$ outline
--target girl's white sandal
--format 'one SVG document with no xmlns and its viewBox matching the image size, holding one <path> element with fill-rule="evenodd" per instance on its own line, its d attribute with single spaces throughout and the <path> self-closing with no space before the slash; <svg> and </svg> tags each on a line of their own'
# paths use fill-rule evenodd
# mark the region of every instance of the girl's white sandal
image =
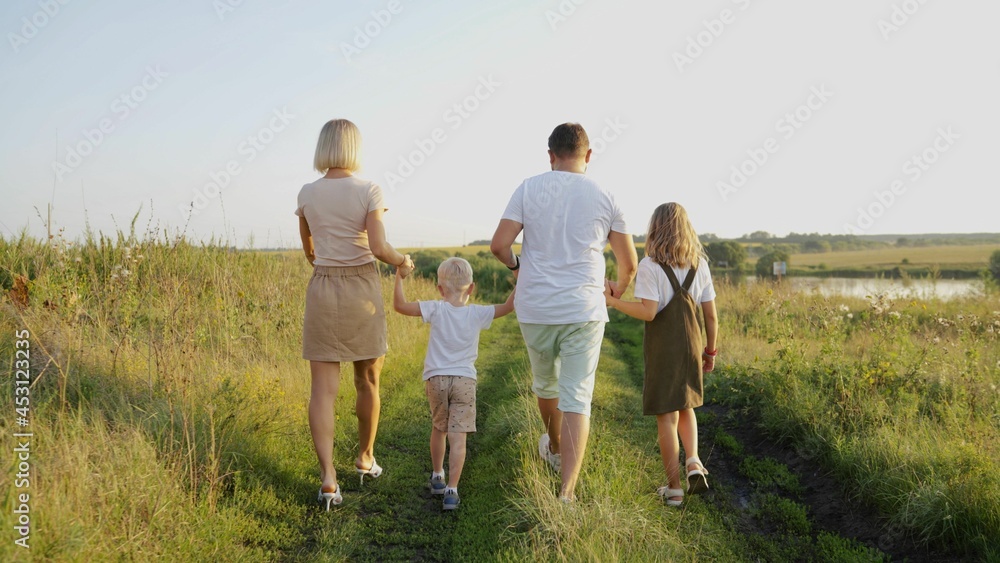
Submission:
<svg viewBox="0 0 1000 563">
<path fill-rule="evenodd" d="M 683 489 L 671 489 L 666 486 L 657 489 L 657 493 L 664 501 L 669 506 L 678 507 L 682 506 L 683 502 L 684 493 Z M 673 500 L 672 497 L 681 497 L 682 500 Z"/>
<path fill-rule="evenodd" d="M 687 471 L 688 492 L 691 494 L 697 494 L 707 491 L 709 488 L 706 477 L 709 472 L 704 466 L 698 457 L 691 457 L 686 460 L 685 465 L 686 470 L 691 464 L 697 464 L 697 468 L 692 470 Z"/>
</svg>

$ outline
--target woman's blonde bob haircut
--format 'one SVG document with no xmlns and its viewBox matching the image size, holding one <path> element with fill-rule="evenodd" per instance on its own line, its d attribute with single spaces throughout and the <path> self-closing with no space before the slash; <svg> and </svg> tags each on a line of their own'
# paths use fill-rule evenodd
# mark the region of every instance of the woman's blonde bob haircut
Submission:
<svg viewBox="0 0 1000 563">
<path fill-rule="evenodd" d="M 674 202 L 659 205 L 654 211 L 649 224 L 645 246 L 645 254 L 657 263 L 678 268 L 697 267 L 705 254 L 704 250 L 683 206 Z"/>
<path fill-rule="evenodd" d="M 321 173 L 325 173 L 330 169 L 337 168 L 355 172 L 360 169 L 361 135 L 356 125 L 347 119 L 334 119 L 324 125 L 319 135 L 314 160 L 314 168 Z"/>
</svg>

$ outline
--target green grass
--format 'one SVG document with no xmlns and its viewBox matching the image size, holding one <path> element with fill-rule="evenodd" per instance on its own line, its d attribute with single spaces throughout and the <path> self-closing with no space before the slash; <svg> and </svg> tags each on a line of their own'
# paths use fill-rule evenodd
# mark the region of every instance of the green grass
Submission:
<svg viewBox="0 0 1000 563">
<path fill-rule="evenodd" d="M 481 342 L 478 433 L 470 439 L 460 511 L 446 515 L 427 493 L 429 418 L 420 375 L 428 328 L 417 320 L 389 314 L 390 351 L 382 379 L 383 411 L 375 453 L 387 472 L 361 487 L 351 467 L 358 443 L 350 369 L 342 375 L 335 456 L 346 501 L 328 514 L 314 504 L 319 478 L 307 424 L 308 366 L 300 357 L 300 327 L 308 265 L 298 253 L 232 252 L 226 246 L 122 235 L 77 242 L 0 239 L 0 357 L 13 358 L 15 332 L 28 327 L 32 334 L 32 548 L 30 553 L 8 542 L 0 545 L 0 560 L 180 560 L 265 561 L 428 560 L 569 561 L 724 560 L 820 558 L 843 560 L 869 553 L 853 543 L 810 527 L 807 509 L 792 503 L 798 482 L 779 463 L 753 457 L 737 442 L 717 432 L 714 439 L 742 459 L 742 471 L 763 486 L 749 513 L 737 512 L 732 490 L 720 482 L 711 498 L 692 497 L 683 511 L 668 510 L 653 493 L 664 481 L 653 418 L 641 416 L 641 323 L 617 321 L 609 325 L 595 393 L 592 439 L 574 506 L 557 501 L 558 478 L 537 461 L 536 442 L 541 431 L 516 318 L 505 318 L 484 334 Z M 854 320 L 845 320 L 835 301 L 774 293 L 764 284 L 751 288 L 720 286 L 725 358 L 710 396 L 754 410 L 776 437 L 809 446 L 854 489 L 873 498 L 890 519 L 931 543 L 966 541 L 970 553 L 996 557 L 984 538 L 997 534 L 997 414 L 998 346 L 987 326 L 998 299 L 943 305 L 901 304 L 899 319 L 849 301 Z M 7 455 L 0 478 L 4 529 L 13 527 L 13 459 Z M 7 292 L 20 274 L 28 277 L 29 307 L 19 310 Z M 0 418 L 0 449 L 13 451 L 12 418 Z M 407 286 L 414 298 L 435 298 L 433 283 L 415 280 Z M 747 521 L 775 529 L 765 536 L 747 534 Z M 0 405 L 13 405 L 13 387 L 0 388 Z"/>
</svg>

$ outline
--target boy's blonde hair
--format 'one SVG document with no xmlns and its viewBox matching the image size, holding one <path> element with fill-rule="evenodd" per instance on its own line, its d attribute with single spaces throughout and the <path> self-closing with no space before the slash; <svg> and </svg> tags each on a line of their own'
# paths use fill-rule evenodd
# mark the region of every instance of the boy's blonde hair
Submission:
<svg viewBox="0 0 1000 563">
<path fill-rule="evenodd" d="M 462 293 L 473 283 L 473 272 L 470 263 L 464 259 L 459 257 L 452 257 L 445 260 L 440 264 L 437 272 L 438 284 L 453 293 Z"/>
<path fill-rule="evenodd" d="M 701 258 L 705 256 L 705 252 L 691 223 L 684 207 L 674 201 L 660 205 L 654 210 L 649 225 L 645 246 L 645 254 L 657 263 L 680 268 L 698 266 Z"/>
<path fill-rule="evenodd" d="M 332 168 L 340 168 L 355 172 L 360 169 L 361 137 L 360 131 L 354 123 L 345 119 L 335 119 L 326 123 L 319 134 L 314 160 L 314 168 L 321 173 L 325 173 Z"/>
</svg>

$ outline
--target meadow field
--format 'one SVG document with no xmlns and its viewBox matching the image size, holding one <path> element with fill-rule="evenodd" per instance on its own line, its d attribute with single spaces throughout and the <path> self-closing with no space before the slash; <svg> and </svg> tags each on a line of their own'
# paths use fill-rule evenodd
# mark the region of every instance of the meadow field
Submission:
<svg viewBox="0 0 1000 563">
<path fill-rule="evenodd" d="M 820 253 L 802 253 L 792 255 L 791 260 L 797 266 L 816 266 L 823 263 L 831 269 L 854 268 L 889 268 L 903 264 L 927 267 L 935 266 L 942 267 L 970 265 L 985 269 L 991 253 L 1000 250 L 1000 245 L 983 244 L 979 245 L 908 247 L 887 246 L 881 249 Z"/>
<path fill-rule="evenodd" d="M 0 476 L 2 561 L 417 561 L 882 561 L 891 560 L 1000 561 L 1000 294 L 943 302 L 841 299 L 791 293 L 783 284 L 718 284 L 722 353 L 717 371 L 706 378 L 706 407 L 699 410 L 702 456 L 710 471 L 711 493 L 690 498 L 682 510 L 668 509 L 653 493 L 665 481 L 657 452 L 655 421 L 641 415 L 641 323 L 614 314 L 608 328 L 595 393 L 592 438 L 575 505 L 557 501 L 558 478 L 537 459 L 538 420 L 524 348 L 515 317 L 504 318 L 483 334 L 479 363 L 479 431 L 470 441 L 460 510 L 445 514 L 426 490 L 430 422 L 420 376 L 428 328 L 417 320 L 389 313 L 389 352 L 382 378 L 382 420 L 375 452 L 386 474 L 361 486 L 351 467 L 357 445 L 349 367 L 340 391 L 335 458 L 345 501 L 328 513 L 314 502 L 320 479 L 307 426 L 308 364 L 300 358 L 300 326 L 309 265 L 298 252 L 236 252 L 222 244 L 193 245 L 163 236 L 132 234 L 77 241 L 0 238 L 0 355 L 8 367 L 0 395 L 0 448 L 9 453 L 20 445 L 13 433 L 30 432 L 30 487 L 16 486 L 17 458 L 7 455 Z M 15 423 L 17 348 L 30 351 L 30 410 L 25 427 Z M 477 268 L 485 303 L 501 298 L 511 282 L 483 261 Z M 20 493 L 30 493 L 30 550 L 15 544 Z M 435 299 L 434 283 L 417 278 L 406 281 L 411 297 Z M 853 527 L 838 523 L 833 513 L 864 523 Z M 382 292 L 390 304 L 391 277 L 385 277 Z"/>
</svg>

